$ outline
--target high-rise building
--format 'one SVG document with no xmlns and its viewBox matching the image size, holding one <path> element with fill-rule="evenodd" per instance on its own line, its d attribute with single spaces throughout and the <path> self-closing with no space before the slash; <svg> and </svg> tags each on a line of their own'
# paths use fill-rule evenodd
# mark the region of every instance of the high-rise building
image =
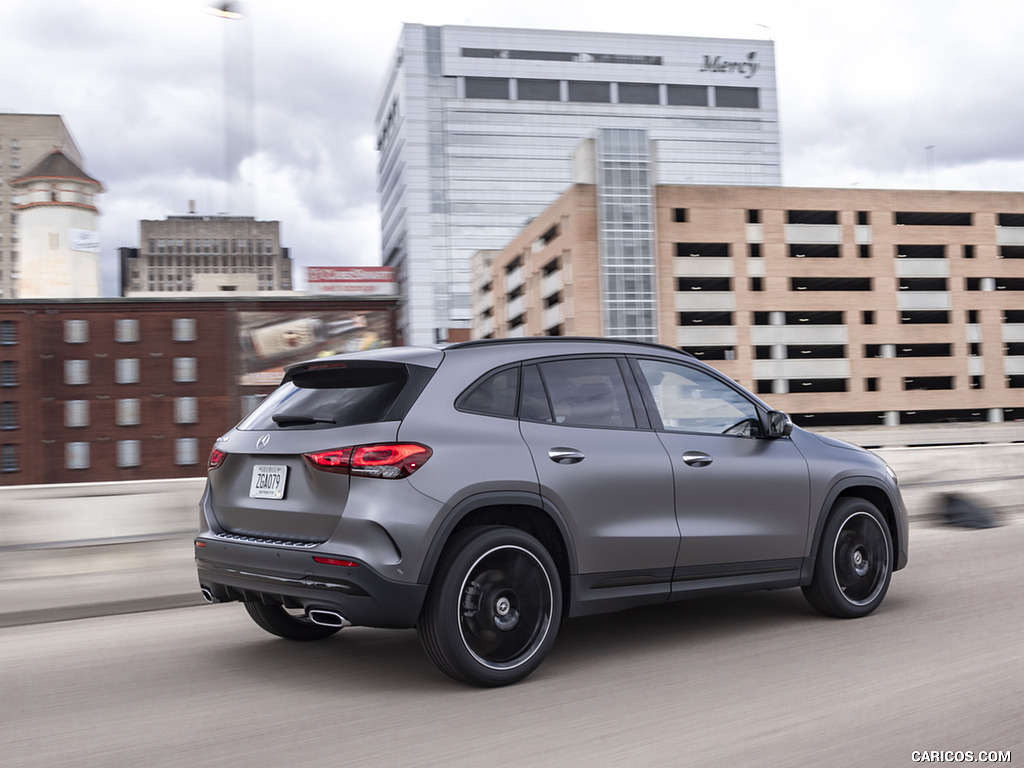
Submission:
<svg viewBox="0 0 1024 768">
<path fill-rule="evenodd" d="M 601 129 L 645 129 L 653 143 L 649 158 L 632 158 L 620 173 L 643 167 L 657 184 L 777 185 L 782 183 L 773 43 L 769 41 L 418 25 L 405 25 L 379 101 L 376 118 L 384 265 L 396 267 L 404 300 L 400 331 L 407 343 L 430 343 L 467 337 L 471 319 L 471 256 L 480 249 L 499 249 L 570 186 L 573 180 L 572 155 L 579 143 Z M 623 175 L 617 186 L 625 195 L 634 184 Z"/>
<path fill-rule="evenodd" d="M 121 295 L 140 296 L 182 292 L 208 294 L 227 292 L 258 294 L 273 291 L 292 291 L 290 249 L 281 246 L 279 221 L 257 221 L 253 217 L 189 214 L 170 216 L 164 220 L 145 220 L 140 222 L 140 248 L 119 248 L 121 263 Z"/>
<path fill-rule="evenodd" d="M 18 298 L 18 284 L 21 270 L 22 244 L 20 240 L 19 213 L 16 207 L 18 194 L 10 182 L 23 176 L 45 158 L 58 150 L 76 166 L 83 167 L 83 156 L 60 115 L 46 114 L 0 114 L 0 299 Z"/>
</svg>

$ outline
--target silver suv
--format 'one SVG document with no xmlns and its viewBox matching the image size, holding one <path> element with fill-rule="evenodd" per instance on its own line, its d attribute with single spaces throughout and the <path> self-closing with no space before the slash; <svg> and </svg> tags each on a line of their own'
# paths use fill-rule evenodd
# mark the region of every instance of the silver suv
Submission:
<svg viewBox="0 0 1024 768">
<path fill-rule="evenodd" d="M 320 640 L 350 625 L 418 629 L 426 653 L 445 674 L 470 684 L 494 686 L 517 682 L 535 670 L 554 643 L 561 619 L 724 591 L 800 587 L 813 607 L 833 617 L 861 617 L 879 607 L 894 572 L 907 563 L 908 519 L 894 475 L 881 459 L 860 448 L 795 428 L 789 419 L 705 364 L 669 346 L 599 339 L 533 338 L 460 343 L 442 348 L 394 348 L 314 360 L 288 367 L 282 385 L 242 422 L 218 440 L 212 451 L 195 552 L 201 590 L 210 602 L 242 601 L 255 623 L 272 634 L 294 640 Z"/>
</svg>

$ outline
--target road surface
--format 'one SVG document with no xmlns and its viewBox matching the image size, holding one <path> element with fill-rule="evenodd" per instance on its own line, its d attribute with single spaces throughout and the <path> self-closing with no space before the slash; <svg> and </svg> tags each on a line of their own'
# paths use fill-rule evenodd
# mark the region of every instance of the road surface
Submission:
<svg viewBox="0 0 1024 768">
<path fill-rule="evenodd" d="M 1017 516 L 1001 527 L 982 531 L 914 525 L 909 568 L 896 574 L 883 608 L 867 619 L 844 621 L 819 617 L 806 606 L 798 590 L 706 599 L 570 621 L 564 625 L 553 652 L 536 673 L 519 685 L 497 690 L 476 690 L 447 680 L 425 658 L 414 632 L 349 629 L 321 643 L 288 643 L 261 632 L 237 604 L 183 608 L 0 629 L 0 764 L 8 768 L 226 767 L 529 766 L 645 768 L 649 766 L 911 766 L 926 758 L 1011 757 L 1024 765 L 1024 519 Z"/>
</svg>

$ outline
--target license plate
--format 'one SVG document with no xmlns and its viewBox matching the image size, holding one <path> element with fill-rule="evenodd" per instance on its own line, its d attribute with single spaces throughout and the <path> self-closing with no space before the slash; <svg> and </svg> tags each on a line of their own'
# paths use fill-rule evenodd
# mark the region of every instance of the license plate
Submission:
<svg viewBox="0 0 1024 768">
<path fill-rule="evenodd" d="M 253 498 L 278 499 L 283 498 L 287 474 L 287 466 L 281 465 L 255 465 L 253 470 L 249 496 Z"/>
</svg>

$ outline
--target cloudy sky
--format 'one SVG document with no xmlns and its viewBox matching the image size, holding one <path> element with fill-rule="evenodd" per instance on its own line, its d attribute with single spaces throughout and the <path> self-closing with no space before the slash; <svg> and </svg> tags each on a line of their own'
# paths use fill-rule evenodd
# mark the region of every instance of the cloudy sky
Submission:
<svg viewBox="0 0 1024 768">
<path fill-rule="evenodd" d="M 191 199 L 200 213 L 246 213 L 282 221 L 282 237 L 298 266 L 380 263 L 373 121 L 374 103 L 403 22 L 766 39 L 775 41 L 786 186 L 1024 190 L 1024 71 L 1020 43 L 1024 36 L 1024 3 L 1019 0 L 869 0 L 839 4 L 825 0 L 631 1 L 467 0 L 356 2 L 349 0 L 243 0 L 246 22 L 226 22 L 203 12 L 209 0 L 4 0 L 0 31 L 0 111 L 62 114 L 85 157 L 85 170 L 103 182 L 101 231 L 108 294 L 115 292 L 117 247 L 138 245 L 138 221 L 186 213 Z M 245 184 L 225 185 L 225 160 L 248 145 L 255 151 L 244 165 Z M 233 105 L 225 132 L 225 79 L 254 95 Z M 232 151 L 225 150 L 225 134 L 235 135 Z M 253 116 L 251 135 L 241 128 Z"/>
</svg>

